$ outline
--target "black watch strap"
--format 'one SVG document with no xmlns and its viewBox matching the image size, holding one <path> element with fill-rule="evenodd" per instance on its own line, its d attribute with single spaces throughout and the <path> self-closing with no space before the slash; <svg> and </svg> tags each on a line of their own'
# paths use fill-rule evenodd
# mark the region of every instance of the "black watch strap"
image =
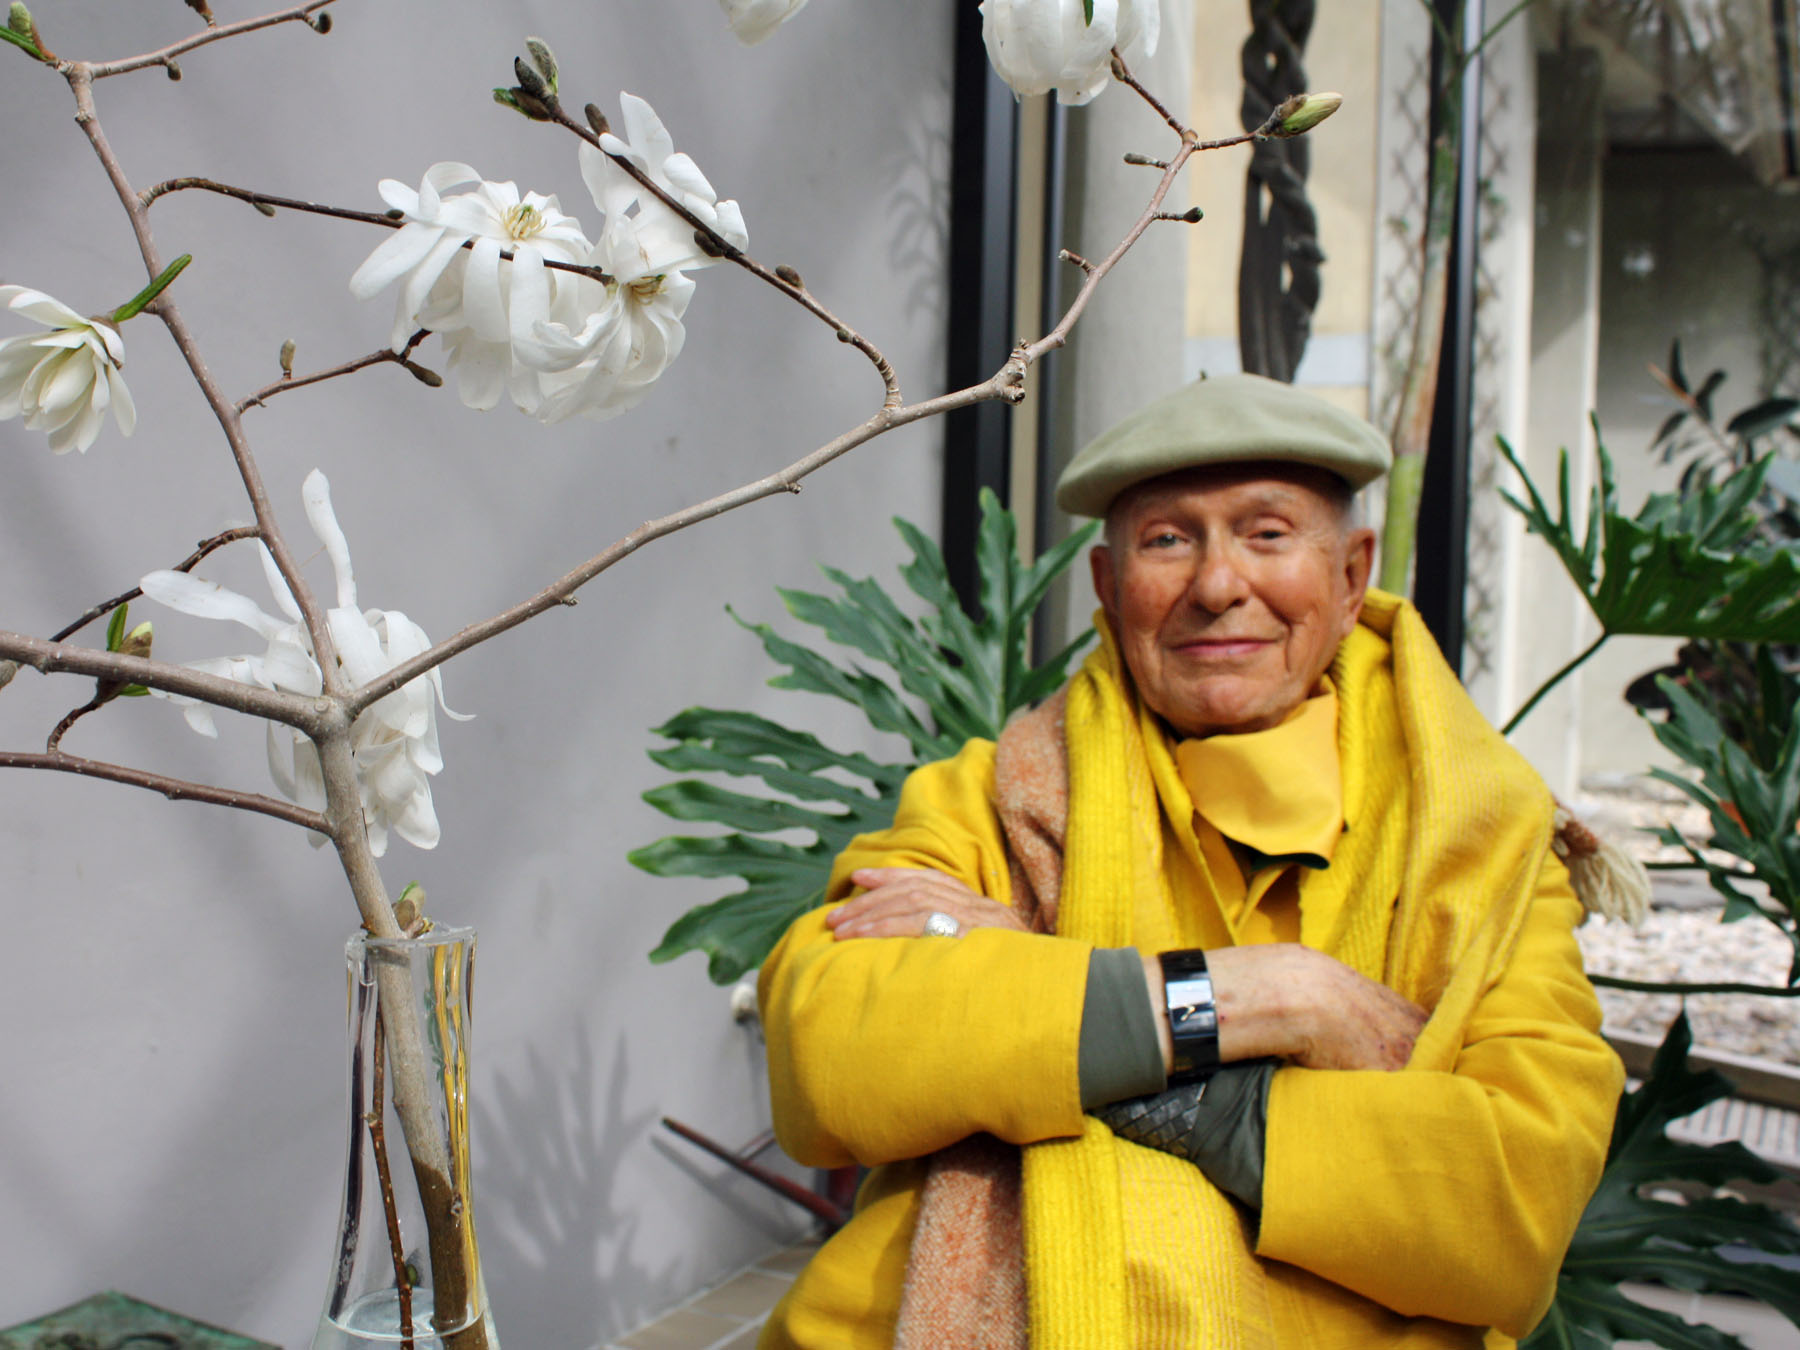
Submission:
<svg viewBox="0 0 1800 1350">
<path fill-rule="evenodd" d="M 1172 1085 L 1207 1078 L 1219 1068 L 1218 1020 L 1211 979 L 1203 950 L 1187 949 L 1161 953 L 1158 958 L 1163 972 L 1165 1005 L 1173 1041 L 1173 1066 L 1168 1080 Z"/>
</svg>

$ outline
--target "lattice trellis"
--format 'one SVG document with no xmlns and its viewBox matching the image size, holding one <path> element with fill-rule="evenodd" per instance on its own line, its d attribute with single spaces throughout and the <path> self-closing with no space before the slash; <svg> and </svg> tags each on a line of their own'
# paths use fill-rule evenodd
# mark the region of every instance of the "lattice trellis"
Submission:
<svg viewBox="0 0 1800 1350">
<path fill-rule="evenodd" d="M 1481 190 L 1478 195 L 1478 233 L 1469 479 L 1470 496 L 1467 581 L 1464 594 L 1465 641 L 1463 661 L 1464 680 L 1472 684 L 1496 673 L 1499 656 L 1497 647 L 1503 609 L 1505 507 L 1497 492 L 1501 462 L 1494 439 L 1501 430 L 1501 405 L 1505 394 L 1507 343 L 1503 309 L 1497 302 L 1502 288 L 1490 249 L 1506 225 L 1508 203 L 1491 185 L 1508 177 L 1513 148 L 1501 130 L 1507 122 L 1515 91 L 1491 62 L 1483 77 L 1480 141 Z"/>
</svg>

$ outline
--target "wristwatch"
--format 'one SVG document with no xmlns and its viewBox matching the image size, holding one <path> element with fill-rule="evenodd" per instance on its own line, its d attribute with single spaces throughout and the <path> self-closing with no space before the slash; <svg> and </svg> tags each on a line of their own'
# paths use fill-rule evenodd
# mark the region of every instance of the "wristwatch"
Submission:
<svg viewBox="0 0 1800 1350">
<path fill-rule="evenodd" d="M 1173 1065 L 1168 1081 L 1172 1085 L 1209 1078 L 1219 1067 L 1218 1020 L 1211 979 L 1202 949 L 1186 949 L 1160 953 L 1159 959 L 1164 979 L 1165 1007 L 1173 1041 Z"/>
</svg>

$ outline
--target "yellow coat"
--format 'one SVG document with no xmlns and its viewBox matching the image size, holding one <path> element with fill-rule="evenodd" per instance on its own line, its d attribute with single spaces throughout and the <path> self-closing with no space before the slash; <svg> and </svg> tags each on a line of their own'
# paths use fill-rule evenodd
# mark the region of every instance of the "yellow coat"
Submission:
<svg viewBox="0 0 1800 1350">
<path fill-rule="evenodd" d="M 1571 932 L 1581 915 L 1564 870 L 1547 848 L 1511 922 L 1487 922 L 1480 897 L 1496 852 L 1524 857 L 1548 832 L 1549 795 L 1463 699 L 1446 669 L 1427 668 L 1415 611 L 1375 593 L 1331 672 L 1346 710 L 1339 731 L 1348 831 L 1331 868 L 1299 879 L 1299 936 L 1434 1009 L 1462 1001 L 1453 1023 L 1435 1016 L 1409 1069 L 1397 1074 L 1280 1069 L 1272 1079 L 1261 1221 L 1243 1226 L 1244 1259 L 1261 1269 L 1254 1307 L 1208 1345 L 1302 1347 L 1507 1345 L 1542 1317 L 1568 1237 L 1597 1178 L 1621 1081 L 1619 1063 L 1596 1034 L 1599 1017 Z M 873 1166 L 853 1221 L 823 1249 L 770 1320 L 763 1346 L 871 1347 L 889 1345 L 928 1154 L 980 1130 L 1021 1146 L 1093 1133 L 1078 1104 L 1077 1056 L 1089 941 L 981 928 L 956 941 L 833 940 L 819 910 L 798 920 L 764 967 L 761 984 L 776 1125 L 783 1147 L 802 1164 Z M 977 742 L 910 777 L 892 829 L 856 840 L 836 866 L 837 895 L 857 866 L 938 868 L 998 901 L 1011 899 L 1004 844 L 993 808 L 993 746 Z M 1190 1302 L 1208 1282 L 1166 1214 L 1182 1211 L 1181 1190 L 1217 1194 L 1191 1165 L 1120 1142 L 1118 1204 L 1123 1206 L 1124 1315 L 1137 1345 L 1200 1345 Z M 1267 939 L 1251 922 L 1222 912 L 1167 740 L 1146 746 L 1165 846 L 1160 859 L 1172 912 L 1134 916 L 1130 939 L 1146 949 Z M 1108 1260 L 1098 1201 L 1091 1217 L 1074 1213 L 1026 1232 Z M 1421 766 L 1443 736 L 1481 762 Z M 1444 816 L 1434 794 L 1473 794 L 1470 809 Z M 1482 837 L 1437 837 L 1470 819 L 1491 824 Z M 1394 896 L 1410 886 L 1425 897 L 1399 918 Z M 1393 649 L 1415 653 L 1397 684 Z M 1063 1260 L 1066 1285 L 1087 1267 Z M 1409 957 L 1383 951 L 1397 937 Z"/>
</svg>

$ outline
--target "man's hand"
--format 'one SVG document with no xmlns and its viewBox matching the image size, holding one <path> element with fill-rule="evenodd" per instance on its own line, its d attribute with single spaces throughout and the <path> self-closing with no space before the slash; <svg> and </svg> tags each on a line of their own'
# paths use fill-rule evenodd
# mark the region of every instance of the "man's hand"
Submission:
<svg viewBox="0 0 1800 1350">
<path fill-rule="evenodd" d="M 1297 944 L 1259 944 L 1206 951 L 1219 1021 L 1220 1058 L 1225 1062 L 1273 1056 L 1307 1068 L 1399 1070 L 1405 1066 L 1428 1015 L 1406 998 L 1323 953 Z M 1154 955 L 1144 958 L 1151 998 L 1164 1039 L 1165 1065 L 1171 1062 L 1160 968 Z"/>
<path fill-rule="evenodd" d="M 899 868 L 867 868 L 852 872 L 851 881 L 865 891 L 827 914 L 825 922 L 837 939 L 923 936 L 926 919 L 935 911 L 956 918 L 963 931 L 985 925 L 1026 931 L 1026 926 L 1011 909 L 976 893 L 955 878 L 931 869 Z"/>
</svg>

